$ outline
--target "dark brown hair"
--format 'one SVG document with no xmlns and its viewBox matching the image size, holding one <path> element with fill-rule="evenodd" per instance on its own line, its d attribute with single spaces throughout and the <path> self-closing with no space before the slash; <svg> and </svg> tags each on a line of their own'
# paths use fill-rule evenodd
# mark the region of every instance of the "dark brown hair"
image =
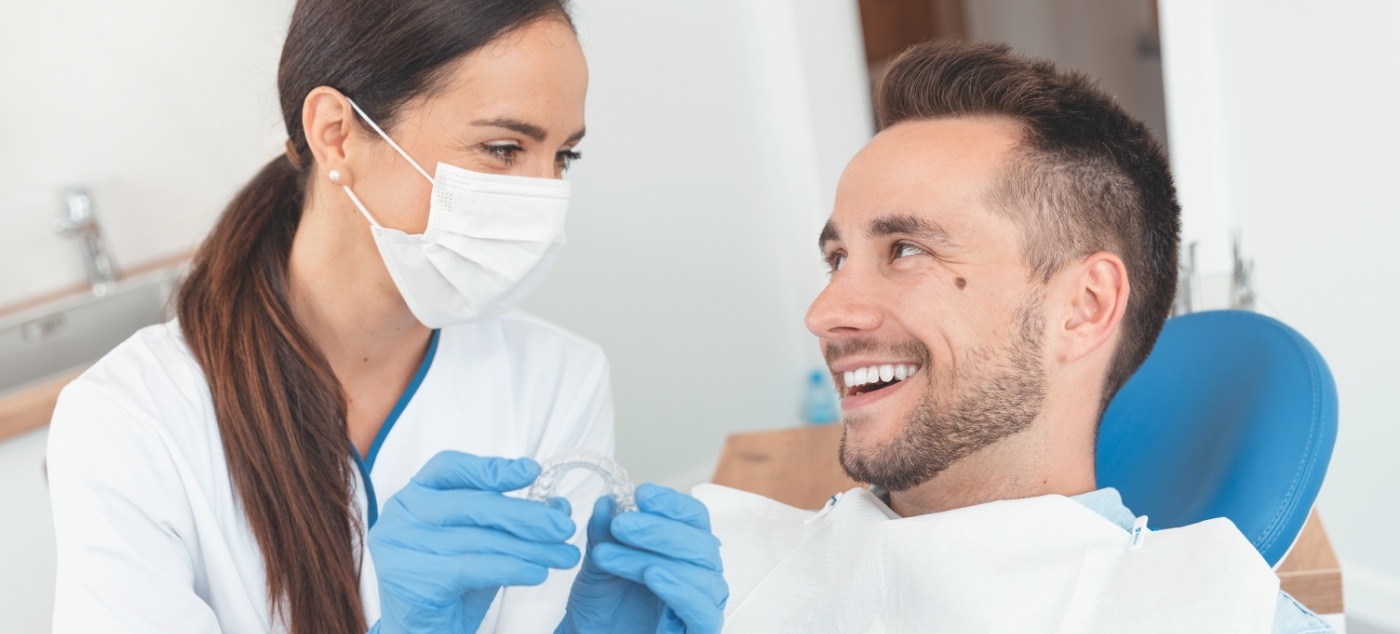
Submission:
<svg viewBox="0 0 1400 634">
<path fill-rule="evenodd" d="M 316 167 L 301 125 L 305 95 L 318 86 L 329 86 L 354 99 L 375 120 L 388 129 L 406 101 L 431 93 L 449 63 L 530 22 L 553 14 L 567 21 L 566 0 L 300 0 L 295 7 L 279 66 L 278 81 L 282 110 L 289 139 L 288 153 L 271 161 L 236 195 L 194 257 L 192 269 L 177 299 L 181 330 L 208 383 L 232 482 L 262 552 L 273 619 L 281 616 L 294 634 L 363 632 L 366 628 L 359 593 L 357 544 L 362 542 L 353 502 L 353 477 L 344 393 L 328 362 L 295 318 L 288 296 L 288 257 L 306 199 L 307 179 Z"/>
<path fill-rule="evenodd" d="M 910 48 L 891 63 L 876 90 L 876 115 L 881 130 L 908 120 L 971 116 L 1003 116 L 1017 121 L 1023 129 L 1022 147 L 1011 155 L 989 197 L 993 208 L 1017 222 L 1022 231 L 1023 260 L 1044 284 L 1069 261 L 1102 251 L 1118 254 L 1126 266 L 1131 290 L 1123 322 L 1123 334 L 1104 381 L 1100 412 L 1149 354 L 1171 308 L 1176 290 L 1180 212 L 1166 156 L 1147 128 L 1129 115 L 1083 73 L 1057 70 L 1051 62 L 1022 57 L 1003 44 L 932 42 Z"/>
</svg>

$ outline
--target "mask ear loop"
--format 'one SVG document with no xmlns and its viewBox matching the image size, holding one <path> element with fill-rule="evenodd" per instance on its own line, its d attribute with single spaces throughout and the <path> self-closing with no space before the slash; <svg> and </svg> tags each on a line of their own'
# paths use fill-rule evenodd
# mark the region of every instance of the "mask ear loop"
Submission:
<svg viewBox="0 0 1400 634">
<path fill-rule="evenodd" d="M 354 205 L 364 216 L 373 227 L 382 228 L 369 213 L 366 208 L 350 188 L 348 185 L 340 185 L 351 200 Z"/>
<path fill-rule="evenodd" d="M 353 99 L 346 97 L 348 101 L 356 113 L 396 151 L 432 184 L 435 184 L 435 179 L 431 176 L 379 127 L 373 120 L 369 118 L 359 106 L 355 103 Z"/>
<path fill-rule="evenodd" d="M 432 184 L 435 185 L 435 180 L 376 124 L 372 119 L 368 117 L 353 99 L 346 97 L 355 112 L 402 157 Z M 382 227 L 372 216 L 360 200 L 348 185 L 340 185 L 355 206 L 373 227 Z"/>
</svg>

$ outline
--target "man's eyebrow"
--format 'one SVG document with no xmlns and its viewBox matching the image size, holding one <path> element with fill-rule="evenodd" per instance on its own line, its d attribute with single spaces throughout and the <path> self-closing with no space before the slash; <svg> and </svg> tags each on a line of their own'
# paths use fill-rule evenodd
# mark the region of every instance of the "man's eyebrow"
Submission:
<svg viewBox="0 0 1400 634">
<path fill-rule="evenodd" d="M 909 214 L 892 214 L 879 216 L 872 220 L 866 233 L 867 237 L 872 238 L 884 237 L 892 235 L 907 235 L 940 245 L 955 246 L 956 244 L 951 235 L 939 223 Z"/>
<path fill-rule="evenodd" d="M 819 236 L 819 249 L 824 251 L 827 243 L 840 240 L 839 232 L 832 221 L 828 221 L 823 228 Z"/>
</svg>

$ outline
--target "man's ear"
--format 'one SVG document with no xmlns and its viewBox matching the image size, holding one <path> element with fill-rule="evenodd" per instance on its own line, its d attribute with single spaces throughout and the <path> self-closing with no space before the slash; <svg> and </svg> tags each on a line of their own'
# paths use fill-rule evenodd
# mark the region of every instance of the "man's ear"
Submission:
<svg viewBox="0 0 1400 634">
<path fill-rule="evenodd" d="M 315 159 L 317 169 L 323 178 L 331 170 L 338 170 L 338 185 L 353 185 L 353 172 L 348 165 L 348 147 L 354 127 L 354 115 L 347 98 L 334 88 L 320 86 L 309 92 L 303 104 L 302 123 L 309 147 Z"/>
<path fill-rule="evenodd" d="M 1076 361 L 1088 355 L 1110 341 L 1118 330 L 1125 311 L 1130 293 L 1130 285 L 1125 265 L 1118 256 L 1104 251 L 1088 255 L 1083 261 L 1064 270 L 1063 287 L 1065 291 L 1064 318 L 1059 327 L 1061 343 L 1059 350 L 1060 361 L 1067 363 Z"/>
</svg>

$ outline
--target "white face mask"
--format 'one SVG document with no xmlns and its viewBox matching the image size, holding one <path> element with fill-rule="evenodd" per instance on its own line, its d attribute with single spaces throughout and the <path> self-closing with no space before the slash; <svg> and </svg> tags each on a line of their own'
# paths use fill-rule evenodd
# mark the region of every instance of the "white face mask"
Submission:
<svg viewBox="0 0 1400 634">
<path fill-rule="evenodd" d="M 543 283 L 565 242 L 565 220 L 571 184 L 563 180 L 483 174 L 439 162 L 434 179 L 351 101 L 352 108 L 433 186 L 427 230 L 415 236 L 380 225 L 348 186 L 342 186 L 353 203 L 368 219 L 376 245 L 398 290 L 417 319 L 427 327 L 436 328 L 497 316 L 514 307 Z"/>
</svg>

